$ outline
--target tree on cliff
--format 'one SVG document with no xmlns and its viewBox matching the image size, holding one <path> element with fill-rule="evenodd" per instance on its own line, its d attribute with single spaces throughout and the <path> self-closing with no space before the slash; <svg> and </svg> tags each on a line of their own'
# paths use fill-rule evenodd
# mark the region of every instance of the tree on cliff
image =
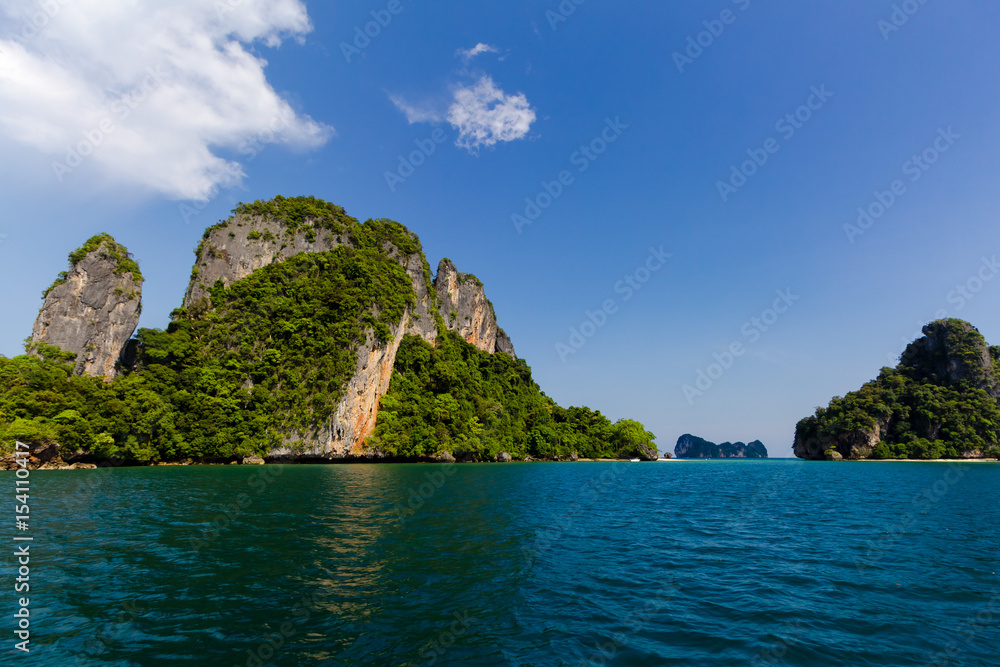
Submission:
<svg viewBox="0 0 1000 667">
<path fill-rule="evenodd" d="M 655 435 L 645 429 L 643 425 L 637 421 L 626 419 L 621 419 L 614 424 L 613 435 L 614 444 L 618 449 L 620 456 L 636 456 L 642 454 L 654 458 L 658 456 L 654 443 Z"/>
</svg>

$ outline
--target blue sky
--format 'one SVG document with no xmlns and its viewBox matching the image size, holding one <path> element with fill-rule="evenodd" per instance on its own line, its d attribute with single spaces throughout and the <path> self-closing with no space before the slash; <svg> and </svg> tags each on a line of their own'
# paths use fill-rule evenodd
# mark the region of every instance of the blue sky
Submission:
<svg viewBox="0 0 1000 667">
<path fill-rule="evenodd" d="M 196 245 L 205 227 L 225 217 L 237 202 L 282 195 L 315 195 L 342 205 L 356 218 L 393 217 L 419 234 L 433 268 L 442 256 L 482 278 L 500 319 L 545 392 L 564 405 L 586 404 L 614 418 L 637 417 L 655 432 L 662 452 L 687 431 L 716 441 L 762 439 L 774 456 L 789 456 L 795 421 L 875 376 L 929 320 L 944 315 L 968 319 L 992 342 L 1000 343 L 998 201 L 998 6 L 984 1 L 764 3 L 759 0 L 622 4 L 570 1 L 301 3 L 296 0 L 172 0 L 149 7 L 119 0 L 54 0 L 38 3 L 0 0 L 0 266 L 3 282 L 0 354 L 18 355 L 40 305 L 40 293 L 65 266 L 66 255 L 94 233 L 107 230 L 137 255 L 146 278 L 141 327 L 163 327 L 182 298 Z M 71 169 L 68 148 L 82 144 L 88 153 Z M 399 164 L 420 148 L 412 174 Z M 859 207 L 877 215 L 858 227 Z"/>
</svg>

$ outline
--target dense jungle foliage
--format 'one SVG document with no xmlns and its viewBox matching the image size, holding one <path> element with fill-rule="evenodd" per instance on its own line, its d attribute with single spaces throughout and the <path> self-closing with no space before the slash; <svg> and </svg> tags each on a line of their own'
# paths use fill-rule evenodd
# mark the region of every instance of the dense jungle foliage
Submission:
<svg viewBox="0 0 1000 667">
<path fill-rule="evenodd" d="M 432 455 L 441 450 L 450 451 L 458 457 L 490 459 L 505 451 L 514 457 L 559 458 L 575 454 L 584 458 L 630 458 L 634 456 L 655 456 L 654 435 L 637 422 L 625 419 L 613 424 L 600 413 L 585 407 L 561 408 L 542 392 L 532 379 L 530 369 L 523 359 L 515 359 L 508 355 L 483 352 L 450 331 L 439 337 L 436 347 L 415 336 L 405 335 L 397 357 L 389 392 L 383 397 L 375 434 L 368 444 L 390 453 L 406 456 Z"/>
</svg>

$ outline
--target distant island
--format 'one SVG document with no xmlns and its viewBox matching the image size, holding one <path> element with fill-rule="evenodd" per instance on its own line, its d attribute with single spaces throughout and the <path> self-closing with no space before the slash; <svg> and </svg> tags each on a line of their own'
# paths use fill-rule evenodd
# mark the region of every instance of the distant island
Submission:
<svg viewBox="0 0 1000 667">
<path fill-rule="evenodd" d="M 204 231 L 185 296 L 166 330 L 137 329 L 144 277 L 130 252 L 107 233 L 94 236 L 69 256 L 69 266 L 48 289 L 23 357 L 0 358 L 0 455 L 11 454 L 16 440 L 30 445 L 33 467 L 108 464 L 382 461 L 489 461 L 621 458 L 658 459 L 654 436 L 635 420 L 612 421 L 588 407 L 561 407 L 543 393 L 498 321 L 481 281 L 442 258 L 433 277 L 417 236 L 395 221 L 381 219 L 359 222 L 339 207 L 313 197 L 281 197 L 237 206 L 231 217 Z"/>
<path fill-rule="evenodd" d="M 959 319 L 942 319 L 930 323 L 922 329 L 923 336 L 908 345 L 895 368 L 883 367 L 877 378 L 843 397 L 834 397 L 828 406 L 817 408 L 816 413 L 797 422 L 794 451 L 797 457 L 809 460 L 916 459 L 967 459 L 1000 458 L 1000 347 L 989 346 L 979 331 L 969 323 Z"/>
<path fill-rule="evenodd" d="M 766 448 L 758 439 L 746 444 L 739 442 L 734 443 L 726 442 L 718 445 L 714 443 L 690 434 L 686 434 L 679 437 L 674 449 L 674 455 L 679 459 L 720 458 L 746 458 L 763 459 L 768 457 Z"/>
</svg>

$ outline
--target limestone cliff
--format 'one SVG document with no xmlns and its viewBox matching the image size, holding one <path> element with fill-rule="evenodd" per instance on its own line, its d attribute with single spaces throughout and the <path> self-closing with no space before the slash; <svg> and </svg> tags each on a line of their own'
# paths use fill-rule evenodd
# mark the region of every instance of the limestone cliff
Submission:
<svg viewBox="0 0 1000 667">
<path fill-rule="evenodd" d="M 196 252 L 196 261 L 184 302 L 185 316 L 198 317 L 212 307 L 209 292 L 218 282 L 227 287 L 270 265 L 283 262 L 301 254 L 330 251 L 339 246 L 376 248 L 403 267 L 409 277 L 414 297 L 400 321 L 392 327 L 389 343 L 379 343 L 370 329 L 357 350 L 356 369 L 332 418 L 307 432 L 284 433 L 282 443 L 266 454 L 273 459 L 295 456 L 330 458 L 378 455 L 365 450 L 363 444 L 375 427 L 380 400 L 387 392 L 402 334 L 411 334 L 435 345 L 441 326 L 456 331 L 481 350 L 515 355 L 508 335 L 498 328 L 492 306 L 485 296 L 482 284 L 473 276 L 458 273 L 451 261 L 442 260 L 435 281 L 431 281 L 429 267 L 415 234 L 404 232 L 402 247 L 387 230 L 396 222 L 377 220 L 361 224 L 338 207 L 312 198 L 279 199 L 235 208 L 233 217 L 208 229 Z"/>
<path fill-rule="evenodd" d="M 680 459 L 705 458 L 767 458 L 768 454 L 764 445 L 757 439 L 747 444 L 740 442 L 733 443 L 725 442 L 719 445 L 689 434 L 684 434 L 678 438 L 674 452 L 675 456 Z"/>
<path fill-rule="evenodd" d="M 115 378 L 124 348 L 137 327 L 141 306 L 141 291 L 143 280 L 138 266 L 130 257 L 127 250 L 106 233 L 91 238 L 84 246 L 70 254 L 70 266 L 45 293 L 45 301 L 34 324 L 28 350 L 37 355 L 43 351 L 42 345 L 52 345 L 75 355 L 74 374 Z"/>
<path fill-rule="evenodd" d="M 312 432 L 287 434 L 285 444 L 268 452 L 266 458 L 273 460 L 295 457 L 323 459 L 340 459 L 352 457 L 374 457 L 379 453 L 365 450 L 364 443 L 374 430 L 378 413 L 379 401 L 388 391 L 396 356 L 404 331 L 412 316 L 408 308 L 399 324 L 391 329 L 391 340 L 385 344 L 379 342 L 372 331 L 368 330 L 366 340 L 358 349 L 355 371 L 345 389 L 334 416 L 327 422 Z M 305 443 L 304 449 L 292 449 L 291 442 Z"/>
<path fill-rule="evenodd" d="M 393 247 L 387 247 L 390 256 L 402 265 L 410 277 L 416 299 L 416 303 L 409 312 L 409 316 L 405 322 L 403 333 L 415 335 L 430 343 L 434 343 L 438 335 L 438 325 L 436 317 L 436 297 L 430 277 L 428 264 L 422 252 L 414 253 L 406 257 Z"/>
<path fill-rule="evenodd" d="M 207 303 L 208 290 L 220 279 L 225 287 L 250 275 L 253 271 L 305 252 L 325 252 L 343 244 L 350 244 L 349 232 L 357 221 L 347 216 L 341 208 L 333 205 L 320 208 L 300 220 L 289 220 L 273 213 L 266 208 L 251 205 L 236 209 L 232 218 L 217 224 L 207 230 L 195 252 L 196 260 L 183 304 L 185 308 L 196 308 Z"/>
<path fill-rule="evenodd" d="M 247 277 L 256 270 L 303 253 L 325 252 L 342 245 L 355 247 L 359 223 L 339 206 L 308 198 L 313 205 L 296 218 L 289 220 L 287 210 L 268 207 L 272 202 L 244 205 L 234 210 L 233 217 L 206 230 L 201 243 L 195 252 L 196 260 L 183 304 L 186 309 L 208 307 L 208 290 L 219 280 L 225 287 Z M 426 260 L 422 252 L 406 253 L 385 242 L 381 249 L 405 268 L 411 279 L 417 300 L 405 331 L 432 342 L 437 338 L 435 297 Z M 282 205 L 295 200 L 278 197 L 274 201 Z"/>
<path fill-rule="evenodd" d="M 479 349 L 490 353 L 503 352 L 516 358 L 513 346 L 508 336 L 498 326 L 492 303 L 486 297 L 482 282 L 473 275 L 458 272 L 455 266 L 448 258 L 440 260 L 434 284 L 439 304 L 440 314 L 447 328 L 460 334 L 465 340 Z"/>
</svg>

